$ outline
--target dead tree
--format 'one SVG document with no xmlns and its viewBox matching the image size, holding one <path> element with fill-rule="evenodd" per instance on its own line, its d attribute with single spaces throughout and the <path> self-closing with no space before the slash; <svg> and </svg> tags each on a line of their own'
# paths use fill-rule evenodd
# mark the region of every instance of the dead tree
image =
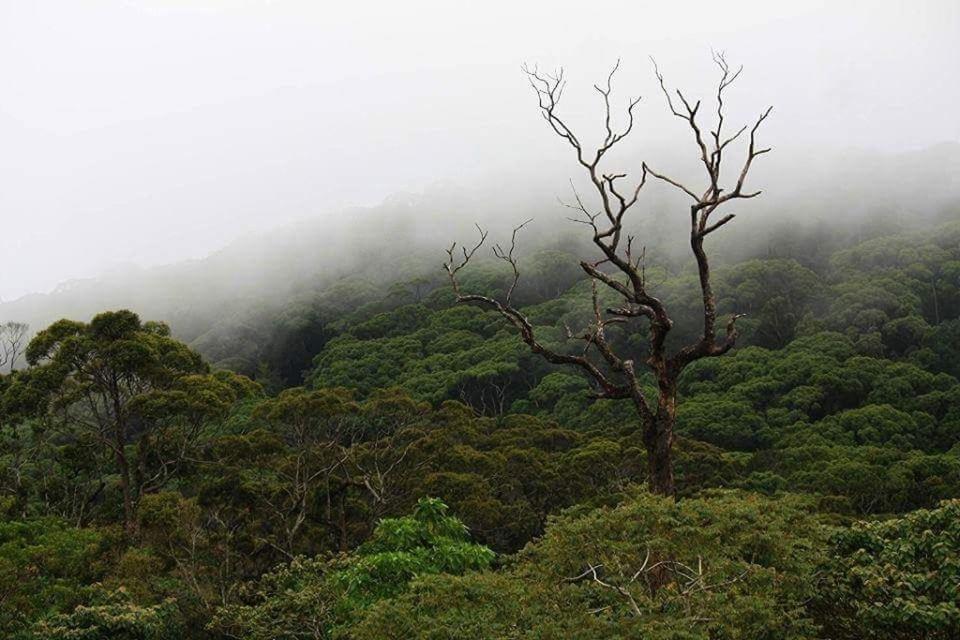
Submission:
<svg viewBox="0 0 960 640">
<path fill-rule="evenodd" d="M 605 136 L 598 148 L 590 152 L 556 112 L 566 82 L 562 70 L 553 75 L 523 67 L 539 101 L 541 115 L 555 133 L 574 149 L 578 164 L 585 170 L 601 206 L 594 214 L 574 190 L 575 201 L 567 205 L 579 212 L 576 220 L 592 229 L 592 242 L 602 252 L 599 260 L 578 263 L 593 282 L 594 319 L 581 335 L 568 334 L 587 343 L 581 356 L 553 350 L 537 340 L 532 324 L 511 302 L 520 274 L 515 254 L 517 233 L 528 223 L 515 227 L 508 250 L 494 245 L 493 254 L 510 266 L 514 278 L 503 299 L 462 292 L 457 276 L 487 239 L 487 233 L 478 227 L 481 239 L 471 248 L 463 247 L 461 257 L 452 244 L 445 267 L 458 303 L 472 303 L 498 312 L 511 322 L 530 349 L 551 363 L 579 368 L 596 384 L 594 398 L 631 400 L 636 409 L 647 454 L 648 484 L 653 493 L 675 495 L 671 453 L 677 405 L 677 380 L 686 366 L 698 359 L 723 355 L 734 346 L 738 334 L 735 322 L 742 314 L 731 316 L 721 336 L 717 335 L 717 312 L 704 240 L 734 218 L 731 212 L 714 220 L 713 214 L 728 201 L 757 197 L 761 191 L 744 191 L 744 186 L 754 160 L 771 149 L 756 146 L 756 133 L 771 111 L 768 107 L 748 130 L 748 125 L 729 135 L 724 130 L 724 93 L 739 76 L 742 68 L 732 71 L 722 54 L 713 54 L 721 76 L 716 89 L 716 118 L 713 129 L 703 129 L 700 100 L 692 103 L 680 90 L 670 93 L 654 61 L 654 71 L 671 113 L 686 123 L 692 133 L 706 177 L 706 188 L 696 190 L 642 163 L 639 181 L 629 190 L 621 186 L 627 174 L 603 172 L 599 165 L 606 154 L 630 134 L 634 124 L 634 108 L 641 98 L 631 99 L 626 109 L 626 125 L 618 131 L 611 122 L 612 81 L 619 66 L 619 60 L 602 86 L 594 85 L 603 100 Z M 673 323 L 663 302 L 648 290 L 641 256 L 634 249 L 634 238 L 624 233 L 624 216 L 636 203 L 643 187 L 650 177 L 665 182 L 690 197 L 690 245 L 697 264 L 703 306 L 702 334 L 696 341 L 670 354 L 665 343 Z M 645 332 L 649 343 L 645 363 L 657 382 L 656 398 L 648 398 L 641 384 L 635 361 L 618 354 L 609 342 L 604 330 L 611 324 L 623 325 L 626 330 Z M 721 171 L 729 146 L 749 130 L 749 142 L 733 188 L 721 187 Z M 615 292 L 623 302 L 617 307 L 602 309 L 596 291 L 598 284 Z"/>
<path fill-rule="evenodd" d="M 29 327 L 27 324 L 15 322 L 8 322 L 4 324 L 0 324 L 0 370 L 7 366 L 11 373 L 14 369 L 18 360 L 22 353 L 25 346 L 26 338 Z"/>
</svg>

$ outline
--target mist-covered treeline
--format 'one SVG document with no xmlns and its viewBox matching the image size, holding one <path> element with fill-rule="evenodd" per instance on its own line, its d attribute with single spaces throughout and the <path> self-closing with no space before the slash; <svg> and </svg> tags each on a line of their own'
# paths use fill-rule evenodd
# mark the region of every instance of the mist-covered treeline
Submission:
<svg viewBox="0 0 960 640">
<path fill-rule="evenodd" d="M 404 243 L 402 215 L 389 230 L 355 217 L 348 245 L 358 251 L 340 274 L 250 300 L 251 308 L 199 312 L 191 349 L 163 325 L 123 310 L 43 326 L 25 352 L 29 364 L 0 379 L 0 569 L 2 629 L 17 638 L 117 637 L 282 638 L 482 637 L 527 639 L 546 630 L 557 637 L 712 637 L 715 633 L 802 638 L 918 637 L 951 638 L 958 629 L 953 570 L 960 482 L 960 228 L 947 210 L 910 221 L 881 213 L 845 224 L 772 222 L 736 221 L 765 233 L 735 245 L 717 243 L 716 292 L 721 313 L 745 312 L 736 351 L 692 365 L 681 377 L 676 449 L 677 501 L 645 493 L 644 445 L 630 409 L 615 401 L 592 401 L 589 381 L 577 371 L 551 365 L 529 352 L 497 313 L 455 303 L 431 247 Z M 521 277 L 513 297 L 550 347 L 574 353 L 565 329 L 590 319 L 592 292 L 575 260 L 587 250 L 572 234 L 521 234 Z M 645 275 L 675 314 L 673 341 L 684 343 L 699 331 L 697 274 L 682 258 L 651 242 Z M 464 289 L 502 297 L 512 278 L 507 264 L 490 257 L 462 275 Z M 614 327 L 607 337 L 618 352 L 641 362 L 648 343 Z M 123 432 L 117 431 L 109 409 L 122 402 Z"/>
<path fill-rule="evenodd" d="M 150 269 L 122 268 L 95 279 L 67 282 L 50 294 L 34 294 L 0 304 L 0 321 L 27 323 L 34 331 L 61 317 L 88 319 L 105 308 L 130 308 L 146 317 L 163 318 L 177 335 L 216 363 L 230 359 L 230 366 L 251 374 L 262 360 L 269 361 L 267 341 L 286 340 L 272 327 L 328 324 L 330 317 L 315 318 L 320 306 L 338 313 L 369 299 L 386 296 L 394 283 L 421 281 L 421 293 L 440 281 L 443 252 L 452 240 L 472 240 L 476 223 L 503 239 L 514 225 L 531 217 L 535 221 L 520 242 L 526 256 L 543 249 L 558 249 L 578 257 L 591 257 L 593 250 L 557 200 L 570 201 L 571 190 L 556 187 L 566 179 L 547 175 L 517 183 L 506 181 L 469 188 L 440 184 L 420 194 L 398 194 L 377 207 L 350 209 L 239 241 L 204 259 Z M 764 176 L 764 199 L 743 205 L 737 221 L 738 233 L 712 239 L 711 249 L 719 265 L 759 257 L 782 257 L 821 272 L 833 251 L 848 243 L 950 220 L 957 200 L 960 145 L 944 144 L 927 150 L 888 156 L 858 152 L 775 163 L 776 172 Z M 693 267 L 685 241 L 686 223 L 674 193 L 653 186 L 628 226 L 645 248 L 648 264 L 677 275 Z M 284 376 L 295 381 L 302 362 Z"/>
<path fill-rule="evenodd" d="M 960 164 L 960 5 L 955 0 L 674 3 L 367 1 L 343 3 L 119 0 L 0 2 L 0 364 L 0 638 L 19 640 L 960 640 Z"/>
</svg>

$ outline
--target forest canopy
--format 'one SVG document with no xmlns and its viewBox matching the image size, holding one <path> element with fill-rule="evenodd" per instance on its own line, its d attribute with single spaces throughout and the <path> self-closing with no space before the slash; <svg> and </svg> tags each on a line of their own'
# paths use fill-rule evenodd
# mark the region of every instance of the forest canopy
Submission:
<svg viewBox="0 0 960 640">
<path fill-rule="evenodd" d="M 495 312 L 458 304 L 439 273 L 372 282 L 345 305 L 339 282 L 261 333 L 265 358 L 238 373 L 211 364 L 162 325 L 127 311 L 105 312 L 87 322 L 64 320 L 41 329 L 26 347 L 27 365 L 1 378 L 0 625 L 13 638 L 359 638 L 404 637 L 525 638 L 535 629 L 561 637 L 741 637 L 852 638 L 953 637 L 958 633 L 956 499 L 960 494 L 960 286 L 960 227 L 953 223 L 922 231 L 879 235 L 811 261 L 803 254 L 753 257 L 716 269 L 720 311 L 744 309 L 739 346 L 726 356 L 695 362 L 680 377 L 675 455 L 677 502 L 645 493 L 645 447 L 622 405 L 591 398 L 589 380 L 576 371 L 549 364 L 528 351 Z M 592 314 L 592 290 L 567 251 L 560 245 L 523 254 L 524 276 L 513 295 L 551 348 L 570 349 L 564 329 Z M 659 295 L 679 312 L 674 332 L 678 342 L 695 337 L 697 294 L 692 274 L 665 264 L 654 269 Z M 512 274 L 496 259 L 479 261 L 463 278 L 472 289 L 503 296 Z M 621 350 L 641 358 L 646 346 L 613 329 L 608 336 Z M 302 372 L 277 365 L 299 357 Z"/>
<path fill-rule="evenodd" d="M 960 3 L 954 0 L 899 2 L 466 2 L 189 2 L 0 2 L 0 204 L 4 263 L 0 270 L 0 640 L 960 640 L 960 82 Z"/>
</svg>

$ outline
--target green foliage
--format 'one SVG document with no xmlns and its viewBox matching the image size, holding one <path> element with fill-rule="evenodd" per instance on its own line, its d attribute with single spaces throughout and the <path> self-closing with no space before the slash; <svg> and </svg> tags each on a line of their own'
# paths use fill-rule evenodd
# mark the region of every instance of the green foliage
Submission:
<svg viewBox="0 0 960 640">
<path fill-rule="evenodd" d="M 926 638 L 932 640 L 960 637 L 960 500 L 943 502 L 937 509 L 915 511 L 901 518 L 877 522 L 859 522 L 848 528 L 837 530 L 830 541 L 829 555 L 823 566 L 815 610 L 827 633 L 834 637 L 891 640 L 903 638 Z"/>
<path fill-rule="evenodd" d="M 0 519 L 0 630 L 8 637 L 29 627 L 32 621 L 46 614 L 70 610 L 84 599 L 90 584 L 101 578 L 107 567 L 106 554 L 109 536 L 96 530 L 76 528 L 61 520 L 53 518 L 24 520 Z"/>
<path fill-rule="evenodd" d="M 134 604 L 123 590 L 110 592 L 100 592 L 91 605 L 79 605 L 72 612 L 53 616 L 38 623 L 31 636 L 37 640 L 175 640 L 183 636 L 177 608 L 170 601 L 151 606 L 141 606 Z"/>
<path fill-rule="evenodd" d="M 530 638 L 553 637 L 590 638 L 813 638 L 816 629 L 803 604 L 812 592 L 812 578 L 822 545 L 815 520 L 809 514 L 809 503 L 792 497 L 769 499 L 733 492 L 719 492 L 677 502 L 639 493 L 614 509 L 576 510 L 553 521 L 543 539 L 527 547 L 500 575 L 471 574 L 458 579 L 444 576 L 419 578 L 407 593 L 374 606 L 352 633 L 354 638 Z"/>
<path fill-rule="evenodd" d="M 488 568 L 495 555 L 490 549 L 470 542 L 466 528 L 457 518 L 447 515 L 447 507 L 441 500 L 424 498 L 418 502 L 411 516 L 383 520 L 377 527 L 371 539 L 358 548 L 355 560 L 335 575 L 334 579 L 344 594 L 343 608 L 348 615 L 355 610 L 360 610 L 381 599 L 393 596 L 403 590 L 413 577 L 438 573 L 458 574 Z"/>
<path fill-rule="evenodd" d="M 822 289 L 822 280 L 817 274 L 793 260 L 769 259 L 748 261 L 724 272 L 715 288 L 724 295 L 719 302 L 723 307 L 737 310 L 747 314 L 741 329 L 751 344 L 773 348 L 782 348 L 796 336 L 796 328 L 804 312 L 815 302 Z"/>
<path fill-rule="evenodd" d="M 305 636 L 314 638 L 349 637 L 347 627 L 378 601 L 401 594 L 413 578 L 435 574 L 459 575 L 488 568 L 495 555 L 490 549 L 470 542 L 466 527 L 456 518 L 449 515 L 447 506 L 438 499 L 420 499 L 410 516 L 385 519 L 379 523 L 370 540 L 349 556 L 324 560 L 297 559 L 270 572 L 247 594 L 251 604 L 222 608 L 210 627 L 247 638 L 291 639 Z"/>
<path fill-rule="evenodd" d="M 0 377 L 0 637 L 373 638 L 875 638 L 955 637 L 956 504 L 960 491 L 960 226 L 954 223 L 931 231 L 881 235 L 857 244 L 827 234 L 773 239 L 768 256 L 716 261 L 714 285 L 721 313 L 746 312 L 737 349 L 724 357 L 699 360 L 681 376 L 675 457 L 679 503 L 665 503 L 633 489 L 645 481 L 645 450 L 630 403 L 592 400 L 590 381 L 576 370 L 549 365 L 529 352 L 498 314 L 456 305 L 433 260 L 411 255 L 374 270 L 304 287 L 290 301 L 223 321 L 185 346 L 163 324 L 142 321 L 130 311 L 101 313 L 88 323 L 62 320 L 41 331 L 27 349 L 31 366 Z M 558 351 L 579 352 L 584 345 L 565 336 L 593 318 L 591 291 L 572 253 L 552 249 L 524 256 L 515 298 L 545 344 Z M 645 275 L 674 318 L 670 347 L 695 339 L 703 329 L 696 273 L 651 249 Z M 479 261 L 464 287 L 501 296 L 511 276 L 497 260 Z M 636 332 L 611 324 L 606 337 L 616 351 L 640 364 L 648 355 L 642 322 Z M 210 369 L 194 348 L 217 364 L 256 375 L 258 384 L 232 371 Z M 599 291 L 601 306 L 617 303 L 614 293 Z M 828 536 L 813 508 L 836 527 Z M 655 381 L 646 375 L 639 382 L 652 395 Z"/>
<path fill-rule="evenodd" d="M 30 492 L 43 494 L 48 511 L 86 522 L 104 494 L 115 496 L 114 508 L 122 508 L 128 532 L 132 533 L 135 504 L 141 495 L 161 489 L 180 477 L 202 431 L 226 417 L 237 401 L 259 397 L 259 386 L 239 375 L 224 371 L 213 373 L 198 354 L 171 336 L 166 324 L 141 321 L 135 313 L 123 310 L 98 314 L 87 324 L 62 319 L 37 334 L 25 349 L 31 368 L 14 376 L 2 399 L 3 409 L 17 416 L 35 418 L 24 431 L 13 425 L 4 433 L 12 442 L 15 492 L 29 503 Z M 54 469 L 58 477 L 75 470 L 71 483 L 51 487 L 51 478 L 43 474 Z M 33 460 L 43 461 L 44 466 L 36 467 Z"/>
</svg>

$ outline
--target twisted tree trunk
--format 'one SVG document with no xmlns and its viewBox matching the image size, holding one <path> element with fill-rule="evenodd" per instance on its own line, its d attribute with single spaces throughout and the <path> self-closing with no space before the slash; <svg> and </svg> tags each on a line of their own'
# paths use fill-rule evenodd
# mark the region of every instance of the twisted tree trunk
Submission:
<svg viewBox="0 0 960 640">
<path fill-rule="evenodd" d="M 663 495 L 674 496 L 676 492 L 671 454 L 674 437 L 675 411 L 675 402 L 667 406 L 661 407 L 651 421 L 643 427 L 643 438 L 647 455 L 647 481 L 649 489 L 652 493 Z"/>
</svg>

